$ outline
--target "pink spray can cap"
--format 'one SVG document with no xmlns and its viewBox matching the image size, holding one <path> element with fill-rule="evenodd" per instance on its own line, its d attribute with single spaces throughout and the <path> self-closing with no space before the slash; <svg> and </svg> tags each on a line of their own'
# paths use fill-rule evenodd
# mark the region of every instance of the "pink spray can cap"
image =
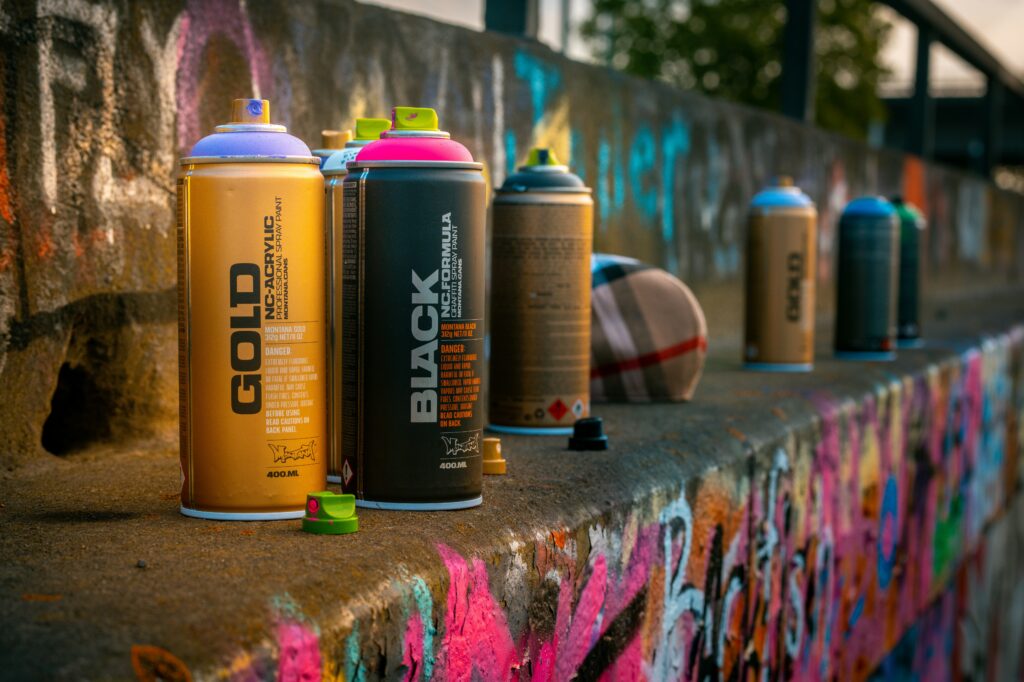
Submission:
<svg viewBox="0 0 1024 682">
<path fill-rule="evenodd" d="M 381 139 L 368 145 L 361 150 L 356 158 L 356 163 L 371 161 L 412 161 L 473 163 L 473 157 L 465 146 L 451 139 L 449 133 L 439 130 L 437 113 L 433 109 L 414 107 L 393 107 L 392 112 L 392 128 L 382 134 Z"/>
</svg>

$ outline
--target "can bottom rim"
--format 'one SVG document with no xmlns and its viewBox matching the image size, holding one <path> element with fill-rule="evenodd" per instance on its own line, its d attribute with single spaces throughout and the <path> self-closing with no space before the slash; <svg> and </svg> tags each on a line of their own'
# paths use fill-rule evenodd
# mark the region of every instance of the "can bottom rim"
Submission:
<svg viewBox="0 0 1024 682">
<path fill-rule="evenodd" d="M 892 351 L 845 351 L 835 350 L 835 359 L 854 361 L 891 361 L 896 359 L 896 353 Z"/>
<path fill-rule="evenodd" d="M 777 363 L 755 362 L 746 362 L 744 365 L 745 369 L 753 371 L 787 373 L 800 373 L 811 372 L 813 369 L 813 363 Z"/>
<path fill-rule="evenodd" d="M 523 427 L 493 424 L 487 424 L 486 429 L 493 432 L 520 435 L 553 436 L 573 435 L 573 427 Z"/>
<path fill-rule="evenodd" d="M 417 511 L 457 510 L 475 507 L 482 504 L 482 495 L 471 499 L 442 502 L 408 502 L 376 501 L 361 499 L 356 499 L 356 506 L 360 508 L 378 509 L 383 510 Z"/>
<path fill-rule="evenodd" d="M 341 484 L 341 475 L 334 475 L 328 474 L 326 478 L 329 483 Z"/>
<path fill-rule="evenodd" d="M 292 511 L 270 512 L 230 512 L 208 511 L 187 508 L 181 505 L 180 513 L 188 517 L 211 520 L 230 521 L 256 521 L 302 519 L 305 514 L 304 508 Z"/>
</svg>

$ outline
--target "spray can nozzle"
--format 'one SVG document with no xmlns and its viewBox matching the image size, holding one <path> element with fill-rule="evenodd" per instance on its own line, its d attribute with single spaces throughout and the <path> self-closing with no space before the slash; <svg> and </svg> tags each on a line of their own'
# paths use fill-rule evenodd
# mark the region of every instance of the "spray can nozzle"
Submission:
<svg viewBox="0 0 1024 682">
<path fill-rule="evenodd" d="M 240 98 L 232 101 L 231 120 L 232 123 L 253 124 L 270 124 L 270 105 L 269 100 Z"/>
</svg>

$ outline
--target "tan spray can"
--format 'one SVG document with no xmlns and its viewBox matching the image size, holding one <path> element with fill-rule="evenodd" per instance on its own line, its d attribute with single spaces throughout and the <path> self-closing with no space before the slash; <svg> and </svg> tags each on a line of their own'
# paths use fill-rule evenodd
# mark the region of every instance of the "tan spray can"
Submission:
<svg viewBox="0 0 1024 682">
<path fill-rule="evenodd" d="M 815 284 L 817 237 L 817 213 L 812 201 L 787 178 L 782 178 L 776 187 L 768 188 L 757 194 L 751 204 L 748 229 L 746 284 L 746 312 L 744 358 L 747 369 L 767 371 L 809 371 L 813 368 L 815 312 Z"/>
<path fill-rule="evenodd" d="M 560 165 L 550 149 L 532 149 L 528 161 L 497 190 L 493 204 L 490 386 L 489 391 L 489 428 L 497 431 L 554 435 L 571 433 L 574 421 L 590 414 L 591 262 L 593 231 L 593 202 L 590 189 L 564 165 Z"/>
</svg>

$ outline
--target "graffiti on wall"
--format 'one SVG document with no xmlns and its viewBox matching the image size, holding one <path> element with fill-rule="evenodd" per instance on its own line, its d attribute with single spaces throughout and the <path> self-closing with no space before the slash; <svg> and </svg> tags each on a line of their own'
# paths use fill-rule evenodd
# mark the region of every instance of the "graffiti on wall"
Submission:
<svg viewBox="0 0 1024 682">
<path fill-rule="evenodd" d="M 1019 496 L 1018 456 L 1024 407 L 1020 390 L 1024 327 L 920 374 L 890 382 L 858 401 L 811 394 L 819 419 L 812 432 L 796 434 L 732 470 L 710 471 L 673 494 L 656 495 L 622 516 L 514 541 L 498 562 L 437 545 L 439 582 L 417 576 L 397 581 L 395 605 L 356 620 L 346 635 L 327 646 L 318 628 L 289 597 L 274 602 L 271 640 L 257 650 L 240 654 L 219 673 L 229 679 L 366 680 L 384 676 L 408 680 L 731 679 L 864 679 L 899 675 L 921 679 L 1016 679 L 1024 670 L 1024 591 L 1018 574 L 1024 558 L 1024 505 Z"/>
<path fill-rule="evenodd" d="M 261 10 L 238 0 L 184 3 L 172 12 L 152 5 L 130 15 L 112 5 L 81 0 L 38 0 L 33 12 L 6 21 L 3 29 L 13 38 L 30 34 L 13 52 L 7 68 L 33 71 L 37 101 L 5 125 L 7 138 L 26 138 L 12 170 L 0 164 L 0 218 L 13 222 L 12 188 L 20 190 L 25 221 L 30 222 L 28 260 L 74 260 L 88 254 L 119 264 L 108 252 L 131 230 L 167 231 L 172 223 L 172 179 L 176 158 L 224 117 L 229 97 L 256 95 L 274 99 L 275 119 L 302 122 L 295 132 L 311 140 L 320 128 L 346 124 L 354 115 L 383 114 L 395 100 L 439 107 L 453 131 L 486 165 L 490 180 L 499 183 L 535 143 L 553 146 L 594 189 L 597 206 L 596 239 L 602 250 L 619 250 L 677 271 L 691 282 L 739 277 L 746 207 L 752 195 L 779 173 L 793 175 L 822 209 L 820 277 L 830 278 L 833 222 L 848 197 L 869 192 L 891 194 L 912 183 L 937 233 L 952 246 L 932 251 L 936 267 L 958 260 L 975 263 L 984 255 L 990 188 L 941 169 L 908 164 L 908 183 L 879 172 L 877 154 L 816 131 L 724 104 L 623 78 L 612 79 L 600 70 L 566 61 L 540 49 L 465 33 L 460 39 L 487 45 L 476 69 L 465 69 L 446 41 L 433 42 L 416 60 L 431 65 L 422 78 L 405 76 L 384 35 L 391 22 L 410 21 L 372 9 L 318 7 L 313 28 L 302 10 L 282 6 L 279 22 L 256 21 Z M 312 90 L 339 121 L 316 121 L 304 110 Z M 324 52 L 355 63 L 338 83 Z M 352 35 L 360 22 L 370 27 L 358 49 L 337 37 Z M 86 266 L 78 268 L 79 286 L 103 288 Z M 162 283 L 168 284 L 174 270 L 165 267 Z M 296 39 L 309 49 L 294 50 Z"/>
</svg>

